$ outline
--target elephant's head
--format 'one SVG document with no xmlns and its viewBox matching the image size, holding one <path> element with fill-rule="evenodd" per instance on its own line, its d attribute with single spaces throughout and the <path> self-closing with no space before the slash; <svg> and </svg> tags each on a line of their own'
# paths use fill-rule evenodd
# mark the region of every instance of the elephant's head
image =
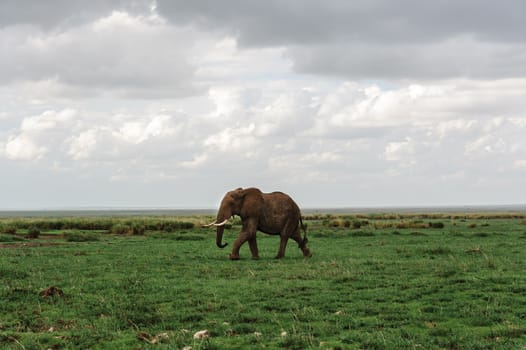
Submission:
<svg viewBox="0 0 526 350">
<path fill-rule="evenodd" d="M 216 244 L 219 248 L 223 248 L 227 246 L 227 243 L 222 244 L 222 239 L 225 225 L 233 215 L 239 215 L 243 219 L 250 216 L 257 215 L 262 202 L 261 192 L 258 190 L 253 188 L 245 189 L 240 188 L 226 193 L 221 202 L 219 210 L 217 214 L 216 221 L 208 226 L 216 226 L 217 231 L 216 234 Z"/>
</svg>

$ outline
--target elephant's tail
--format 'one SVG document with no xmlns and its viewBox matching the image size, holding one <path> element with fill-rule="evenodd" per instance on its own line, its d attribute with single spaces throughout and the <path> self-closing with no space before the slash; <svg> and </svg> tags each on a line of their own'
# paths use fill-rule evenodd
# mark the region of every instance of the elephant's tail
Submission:
<svg viewBox="0 0 526 350">
<path fill-rule="evenodd" d="M 303 248 L 308 242 L 307 234 L 305 225 L 303 223 L 301 215 L 300 218 L 300 225 L 304 233 L 303 240 L 301 244 L 300 243 L 300 248 Z"/>
</svg>

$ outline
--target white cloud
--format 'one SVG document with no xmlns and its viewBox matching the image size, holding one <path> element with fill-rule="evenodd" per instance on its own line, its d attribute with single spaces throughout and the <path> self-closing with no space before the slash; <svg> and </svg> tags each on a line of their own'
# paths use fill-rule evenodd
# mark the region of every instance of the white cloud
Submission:
<svg viewBox="0 0 526 350">
<path fill-rule="evenodd" d="M 477 125 L 477 120 L 456 119 L 452 119 L 454 120 L 449 120 L 437 123 L 435 130 L 439 137 L 443 138 L 452 134 L 457 133 L 465 134 L 471 130 Z"/>
<path fill-rule="evenodd" d="M 513 165 L 514 165 L 515 168 L 524 169 L 526 169 L 526 159 L 521 159 L 514 161 Z"/>
<path fill-rule="evenodd" d="M 415 147 L 414 141 L 408 138 L 406 140 L 398 142 L 391 142 L 386 145 L 384 155 L 386 160 L 391 161 L 398 161 L 405 160 L 411 157 L 415 154 L 416 145 Z"/>
<path fill-rule="evenodd" d="M 176 125 L 172 117 L 167 115 L 157 115 L 144 118 L 137 119 L 130 121 L 126 121 L 118 130 L 113 132 L 114 136 L 125 141 L 126 142 L 134 144 L 139 144 L 149 140 L 149 139 L 170 136 L 174 136 L 180 128 L 180 126 Z"/>
<path fill-rule="evenodd" d="M 204 145 L 212 149 L 216 149 L 222 152 L 235 153 L 242 157 L 252 156 L 253 154 L 257 152 L 257 146 L 258 140 L 255 136 L 256 125 L 253 122 L 248 125 L 234 128 L 228 127 L 216 134 L 211 135 L 204 141 Z"/>
<path fill-rule="evenodd" d="M 46 111 L 40 115 L 32 117 L 26 118 L 22 121 L 21 128 L 20 128 L 22 132 L 42 132 L 48 130 L 55 130 L 63 127 L 67 125 L 76 115 L 76 111 L 71 109 L 67 109 L 60 112 L 50 111 Z"/>
<path fill-rule="evenodd" d="M 18 135 L 20 136 L 13 137 L 8 140 L 4 147 L 4 153 L 7 158 L 12 160 L 16 160 L 31 161 L 41 159 L 48 151 L 46 148 L 35 143 L 31 138 L 26 135 Z"/>
<path fill-rule="evenodd" d="M 74 160 L 80 160 L 88 158 L 96 151 L 97 143 L 97 129 L 91 129 L 86 131 L 81 132 L 78 136 L 72 137 L 69 141 L 70 145 L 68 153 Z"/>
<path fill-rule="evenodd" d="M 181 168 L 192 169 L 198 168 L 207 163 L 209 158 L 207 154 L 200 154 L 196 156 L 191 160 L 189 161 L 184 161 L 180 163 Z"/>
<path fill-rule="evenodd" d="M 195 69 L 189 61 L 192 56 L 197 55 L 193 39 L 198 34 L 194 31 L 166 25 L 162 19 L 155 15 L 144 16 L 115 11 L 106 17 L 101 18 L 92 23 L 50 32 L 31 26 L 0 28 L 0 42 L 7 44 L 1 51 L 6 53 L 0 56 L 0 83 L 43 82 L 52 83 L 53 90 L 48 92 L 60 94 L 81 88 L 85 94 L 101 93 L 101 87 L 104 91 L 127 96 L 135 96 L 139 94 L 144 97 L 159 96 L 177 96 L 194 94 L 198 87 L 192 80 Z"/>
</svg>

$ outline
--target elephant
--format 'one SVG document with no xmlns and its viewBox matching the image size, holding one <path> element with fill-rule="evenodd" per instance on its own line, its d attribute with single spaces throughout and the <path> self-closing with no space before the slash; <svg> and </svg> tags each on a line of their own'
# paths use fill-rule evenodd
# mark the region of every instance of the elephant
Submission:
<svg viewBox="0 0 526 350">
<path fill-rule="evenodd" d="M 220 248 L 226 247 L 228 243 L 222 243 L 222 239 L 225 225 L 233 215 L 239 215 L 242 221 L 242 229 L 234 243 L 232 251 L 229 255 L 230 260 L 238 260 L 240 247 L 248 241 L 253 260 L 259 258 L 256 236 L 257 230 L 272 235 L 280 235 L 280 245 L 276 258 L 280 259 L 284 257 L 287 243 L 289 238 L 295 239 L 305 258 L 313 255 L 307 246 L 306 228 L 303 224 L 299 207 L 290 196 L 281 192 L 264 193 L 256 188 L 238 189 L 227 192 L 221 202 L 216 220 L 210 224 L 205 226 L 210 227 L 215 226 L 217 230 L 216 235 L 216 245 Z M 300 225 L 304 233 L 303 239 L 300 233 Z"/>
</svg>

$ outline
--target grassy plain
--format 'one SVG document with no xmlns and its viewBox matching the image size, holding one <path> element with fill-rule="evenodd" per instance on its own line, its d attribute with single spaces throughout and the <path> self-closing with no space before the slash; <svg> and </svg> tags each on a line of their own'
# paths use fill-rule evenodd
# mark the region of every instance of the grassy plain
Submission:
<svg viewBox="0 0 526 350">
<path fill-rule="evenodd" d="M 289 242 L 285 259 L 273 260 L 279 246 L 279 238 L 258 233 L 260 260 L 251 260 L 248 245 L 241 248 L 241 261 L 230 261 L 225 258 L 240 228 L 237 224 L 225 232 L 224 240 L 231 243 L 224 251 L 215 247 L 213 230 L 199 228 L 200 224 L 211 221 L 213 217 L 168 218 L 164 217 L 108 219 L 82 217 L 83 228 L 76 224 L 77 219 L 0 219 L 0 261 L 0 348 L 12 349 L 200 349 L 526 349 L 526 214 L 481 213 L 429 214 L 309 215 L 306 220 L 313 257 L 305 260 L 294 242 Z M 194 340 L 194 332 L 207 329 L 211 337 Z M 41 231 L 36 239 L 25 238 L 30 230 Z M 88 225 L 89 222 L 105 222 L 105 226 Z M 139 228 L 126 231 L 122 226 Z"/>
</svg>

